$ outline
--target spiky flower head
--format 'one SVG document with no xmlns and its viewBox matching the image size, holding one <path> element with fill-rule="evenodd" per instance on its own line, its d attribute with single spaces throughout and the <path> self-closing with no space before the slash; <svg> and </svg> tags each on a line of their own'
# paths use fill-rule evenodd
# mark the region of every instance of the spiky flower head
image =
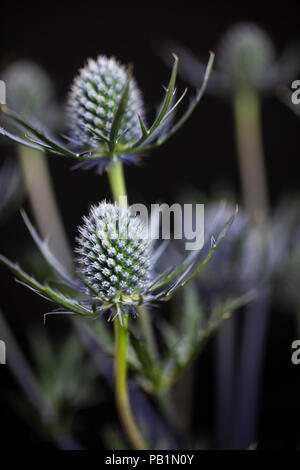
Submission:
<svg viewBox="0 0 300 470">
<path fill-rule="evenodd" d="M 10 132 L 0 126 L 0 135 L 4 135 L 16 142 L 58 156 L 70 157 L 77 161 L 77 166 L 86 169 L 95 167 L 101 172 L 119 160 L 126 162 L 135 163 L 141 155 L 162 145 L 177 132 L 190 116 L 200 101 L 206 88 L 215 55 L 211 53 L 202 85 L 185 111 L 175 124 L 172 118 L 179 107 L 186 93 L 186 89 L 179 98 L 175 98 L 178 59 L 174 54 L 174 62 L 168 85 L 165 89 L 164 97 L 154 120 L 149 127 L 144 118 L 144 108 L 141 94 L 132 75 L 131 67 L 128 71 L 114 59 L 100 56 L 95 60 L 89 59 L 86 66 L 81 70 L 73 83 L 69 96 L 67 109 L 71 136 L 64 136 L 70 145 L 58 138 L 54 139 L 39 126 L 35 126 L 25 118 L 7 107 L 2 109 L 7 119 L 18 124 L 18 129 L 23 128 L 26 132 L 25 136 Z"/>
<path fill-rule="evenodd" d="M 234 86 L 238 86 L 242 85 L 249 86 L 262 87 L 268 73 L 270 67 L 274 65 L 275 53 L 272 42 L 267 33 L 255 24 L 247 23 L 239 23 L 229 30 L 223 37 L 220 42 L 217 55 L 219 69 L 233 82 Z"/>
<path fill-rule="evenodd" d="M 44 285 L 22 270 L 18 264 L 12 262 L 0 253 L 0 262 L 9 268 L 20 281 L 24 285 L 43 297 L 58 305 L 60 309 L 47 314 L 69 313 L 86 317 L 98 317 L 109 311 L 109 320 L 118 317 L 122 323 L 122 316 L 129 314 L 136 316 L 136 309 L 141 304 L 149 305 L 170 299 L 172 295 L 193 279 L 205 266 L 213 254 L 217 246 L 227 233 L 235 219 L 235 213 L 231 216 L 216 239 L 213 237 L 208 254 L 203 258 L 198 250 L 187 256 L 179 265 L 170 267 L 160 275 L 155 271 L 157 262 L 165 248 L 164 243 L 152 252 L 152 243 L 148 237 L 148 227 L 128 208 L 107 203 L 104 201 L 97 206 L 93 206 L 88 216 L 84 218 L 83 223 L 79 230 L 77 253 L 77 276 L 71 276 L 50 251 L 45 241 L 41 240 L 26 214 L 22 212 L 23 220 L 46 261 L 54 272 L 59 283 L 52 287 L 50 283 Z M 71 289 L 72 295 L 68 296 L 65 289 L 61 290 L 58 285 L 65 286 Z"/>
<path fill-rule="evenodd" d="M 139 297 L 145 293 L 149 285 L 150 277 L 151 242 L 147 235 L 146 227 L 139 217 L 133 216 L 128 208 L 123 208 L 111 203 L 104 202 L 92 207 L 88 216 L 83 218 L 83 225 L 79 227 L 77 255 L 78 272 L 82 277 L 89 291 L 93 293 L 103 302 L 127 304 L 137 301 Z"/>
<path fill-rule="evenodd" d="M 95 148 L 99 147 L 100 144 L 97 138 L 97 131 L 99 131 L 108 138 L 111 130 L 113 120 L 119 105 L 120 97 L 126 86 L 128 75 L 126 68 L 113 58 L 108 58 L 100 54 L 96 60 L 89 59 L 85 67 L 80 70 L 78 75 L 74 79 L 68 99 L 68 106 L 67 106 L 71 131 L 75 140 Z M 121 143 L 126 143 L 133 142 L 141 136 L 141 130 L 138 115 L 143 116 L 144 112 L 144 107 L 141 93 L 133 77 L 130 82 L 127 104 L 120 124 L 118 137 Z"/>
</svg>

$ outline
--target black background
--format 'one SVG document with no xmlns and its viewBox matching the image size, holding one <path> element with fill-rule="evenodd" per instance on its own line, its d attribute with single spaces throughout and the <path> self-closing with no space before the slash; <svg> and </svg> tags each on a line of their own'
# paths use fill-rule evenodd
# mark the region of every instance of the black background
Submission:
<svg viewBox="0 0 300 470">
<path fill-rule="evenodd" d="M 256 8 L 252 2 L 244 2 L 238 6 L 233 4 L 219 5 L 214 2 L 197 7 L 186 2 L 157 7 L 140 3 L 138 7 L 121 8 L 116 5 L 112 9 L 103 8 L 102 2 L 55 6 L 45 3 L 42 8 L 11 3 L 1 6 L 1 66 L 20 57 L 36 60 L 46 68 L 56 82 L 58 95 L 63 98 L 73 77 L 88 57 L 95 57 L 100 53 L 117 56 L 123 63 L 133 63 L 135 76 L 143 92 L 147 108 L 150 113 L 162 97 L 162 85 L 167 83 L 169 71 L 159 58 L 156 39 L 162 34 L 184 44 L 206 61 L 209 49 L 214 49 L 221 34 L 233 23 L 240 20 L 255 21 L 267 30 L 273 39 L 279 56 L 289 41 L 300 40 L 299 9 L 286 2 L 281 8 L 263 4 Z M 206 95 L 187 125 L 165 146 L 157 150 L 144 160 L 142 167 L 126 167 L 126 174 L 130 200 L 150 203 L 159 200 L 175 203 L 179 188 L 193 186 L 212 196 L 220 186 L 230 187 L 238 196 L 240 190 L 230 102 L 222 101 Z M 298 436 L 297 422 L 300 416 L 299 385 L 300 366 L 291 366 L 290 345 L 295 335 L 292 313 L 274 308 L 269 331 L 259 432 L 259 445 L 263 448 L 295 448 Z M 299 184 L 299 145 L 300 121 L 281 103 L 273 96 L 265 96 L 263 100 L 263 121 L 266 161 L 271 199 L 273 208 L 284 194 L 297 192 Z M 77 225 L 90 204 L 106 197 L 109 193 L 106 177 L 100 178 L 91 172 L 71 171 L 68 161 L 54 157 L 49 159 L 57 197 L 70 239 L 74 239 Z M 1 307 L 26 350 L 24 327 L 42 321 L 41 310 L 48 308 L 38 298 L 15 284 L 11 276 L 1 266 L 0 271 Z M 7 404 L 2 395 L 0 404 L 1 442 L 19 448 L 52 447 L 44 439 L 28 427 Z M 213 397 L 210 345 L 199 360 L 199 381 L 207 383 L 201 390 L 194 421 L 204 430 L 213 433 Z M 16 260 L 29 242 L 29 237 L 17 214 L 0 231 L 1 251 Z M 15 384 L 5 366 L 0 366 L 0 380 L 3 390 L 15 390 Z M 65 327 L 64 320 L 53 318 L 50 327 L 58 337 L 62 335 Z M 182 90 L 186 84 L 179 79 L 179 85 Z M 4 143 L 1 149 L 12 151 Z M 106 416 L 114 412 L 112 406 Z"/>
</svg>

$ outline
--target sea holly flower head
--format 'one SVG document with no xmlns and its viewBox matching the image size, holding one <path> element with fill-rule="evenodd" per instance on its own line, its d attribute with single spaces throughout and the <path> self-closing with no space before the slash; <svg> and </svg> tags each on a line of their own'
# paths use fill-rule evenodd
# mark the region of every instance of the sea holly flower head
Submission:
<svg viewBox="0 0 300 470">
<path fill-rule="evenodd" d="M 24 220 L 34 240 L 42 254 L 54 272 L 56 278 L 50 283 L 44 285 L 26 273 L 15 263 L 0 254 L 0 262 L 8 267 L 15 275 L 20 283 L 59 306 L 59 310 L 50 313 L 65 313 L 96 318 L 108 312 L 108 320 L 118 317 L 121 323 L 124 315 L 131 314 L 134 318 L 137 314 L 137 306 L 144 304 L 149 305 L 168 300 L 175 292 L 183 287 L 197 275 L 210 259 L 220 241 L 225 237 L 235 218 L 234 212 L 216 238 L 212 237 L 208 253 L 203 257 L 202 250 L 191 251 L 179 265 L 170 267 L 162 273 L 156 273 L 156 263 L 162 252 L 162 244 L 154 250 L 152 242 L 148 237 L 148 229 L 139 217 L 131 214 L 131 209 L 102 201 L 99 205 L 92 207 L 88 216 L 83 218 L 83 223 L 79 228 L 76 251 L 77 276 L 70 275 L 50 251 L 46 242 L 41 240 L 25 213 L 23 213 Z M 71 288 L 72 295 L 69 294 Z"/>
<path fill-rule="evenodd" d="M 74 80 L 69 95 L 67 108 L 72 137 L 76 140 L 94 148 L 98 148 L 105 143 L 97 136 L 97 132 L 102 133 L 108 140 L 110 134 L 115 114 L 118 107 L 120 97 L 126 85 L 128 76 L 126 68 L 120 64 L 113 58 L 107 58 L 104 56 L 100 56 L 95 60 L 89 59 L 85 67 L 81 69 L 78 75 Z M 128 97 L 122 118 L 120 124 L 118 138 L 119 143 L 126 144 L 135 141 L 140 138 L 142 134 L 139 122 L 139 116 L 143 117 L 144 113 L 144 107 L 141 93 L 133 76 L 130 81 L 128 92 Z"/>
<path fill-rule="evenodd" d="M 162 102 L 156 117 L 151 125 L 147 126 L 144 115 L 144 107 L 141 93 L 132 74 L 131 66 L 127 69 L 113 58 L 100 56 L 95 60 L 89 59 L 85 67 L 80 70 L 71 87 L 68 99 L 67 113 L 70 136 L 66 137 L 67 143 L 60 139 L 54 139 L 43 130 L 41 125 L 34 125 L 22 116 L 6 106 L 1 106 L 5 118 L 15 123 L 25 131 L 26 135 L 18 135 L 10 132 L 4 128 L 0 128 L 0 134 L 4 135 L 16 142 L 54 155 L 70 157 L 77 161 L 77 166 L 86 169 L 96 167 L 100 172 L 119 159 L 125 162 L 134 162 L 138 161 L 138 156 L 162 145 L 178 131 L 192 113 L 199 102 L 205 90 L 215 56 L 211 54 L 202 85 L 186 110 L 177 121 L 173 123 L 173 118 L 186 93 L 186 89 L 177 100 L 175 86 L 177 74 L 178 60 L 175 55 L 170 79 Z"/>
<path fill-rule="evenodd" d="M 76 248 L 77 256 L 78 271 L 87 287 L 87 291 L 93 293 L 104 302 L 114 301 L 123 304 L 130 303 L 131 299 L 138 299 L 149 288 L 152 243 L 148 237 L 143 222 L 137 217 L 132 217 L 129 208 L 121 208 L 116 205 L 103 202 L 97 206 L 93 206 L 88 217 L 84 217 L 84 223 L 79 228 L 78 247 Z"/>
</svg>

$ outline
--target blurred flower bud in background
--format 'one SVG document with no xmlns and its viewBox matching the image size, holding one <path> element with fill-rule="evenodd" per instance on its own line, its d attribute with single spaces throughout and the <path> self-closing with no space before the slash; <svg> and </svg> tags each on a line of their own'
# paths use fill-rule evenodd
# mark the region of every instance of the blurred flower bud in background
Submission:
<svg viewBox="0 0 300 470">
<path fill-rule="evenodd" d="M 57 128 L 57 125 L 61 118 L 53 84 L 47 72 L 41 66 L 34 62 L 29 60 L 20 60 L 10 64 L 2 71 L 1 76 L 6 85 L 6 103 L 9 108 L 36 123 L 40 120 L 47 125 L 50 129 Z"/>
</svg>

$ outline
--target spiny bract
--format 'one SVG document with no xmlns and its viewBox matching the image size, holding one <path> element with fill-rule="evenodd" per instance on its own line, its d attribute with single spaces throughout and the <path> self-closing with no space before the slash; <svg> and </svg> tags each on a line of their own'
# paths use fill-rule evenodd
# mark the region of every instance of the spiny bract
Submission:
<svg viewBox="0 0 300 470">
<path fill-rule="evenodd" d="M 114 58 L 109 58 L 100 55 L 96 60 L 89 59 L 86 66 L 82 68 L 72 84 L 67 106 L 72 133 L 75 140 L 82 144 L 87 144 L 95 148 L 99 146 L 99 139 L 96 139 L 93 132 L 98 130 L 107 137 L 108 137 L 115 114 L 128 78 L 128 74 L 126 68 L 118 63 Z M 121 122 L 119 134 L 120 142 L 124 144 L 137 140 L 141 135 L 141 130 L 138 115 L 143 116 L 144 112 L 143 102 L 140 91 L 134 79 L 132 77 L 130 84 L 127 108 Z"/>
<path fill-rule="evenodd" d="M 219 49 L 217 54 L 219 67 L 222 72 L 229 76 L 235 85 L 249 85 L 257 87 L 261 87 L 265 79 L 265 75 L 269 72 L 269 68 L 273 65 L 275 54 L 274 48 L 271 40 L 267 34 L 261 28 L 254 24 L 248 23 L 240 23 L 231 28 L 223 37 L 220 42 Z"/>
<path fill-rule="evenodd" d="M 103 202 L 98 205 L 92 207 L 89 216 L 83 218 L 84 224 L 78 228 L 80 234 L 77 240 L 79 245 L 76 251 L 78 255 L 77 260 L 79 273 L 83 278 L 86 285 L 97 297 L 105 302 L 130 304 L 132 300 L 137 300 L 146 290 L 149 285 L 150 275 L 151 242 L 147 235 L 146 227 L 139 217 L 132 217 L 129 208 L 121 208 L 114 204 Z"/>
</svg>

